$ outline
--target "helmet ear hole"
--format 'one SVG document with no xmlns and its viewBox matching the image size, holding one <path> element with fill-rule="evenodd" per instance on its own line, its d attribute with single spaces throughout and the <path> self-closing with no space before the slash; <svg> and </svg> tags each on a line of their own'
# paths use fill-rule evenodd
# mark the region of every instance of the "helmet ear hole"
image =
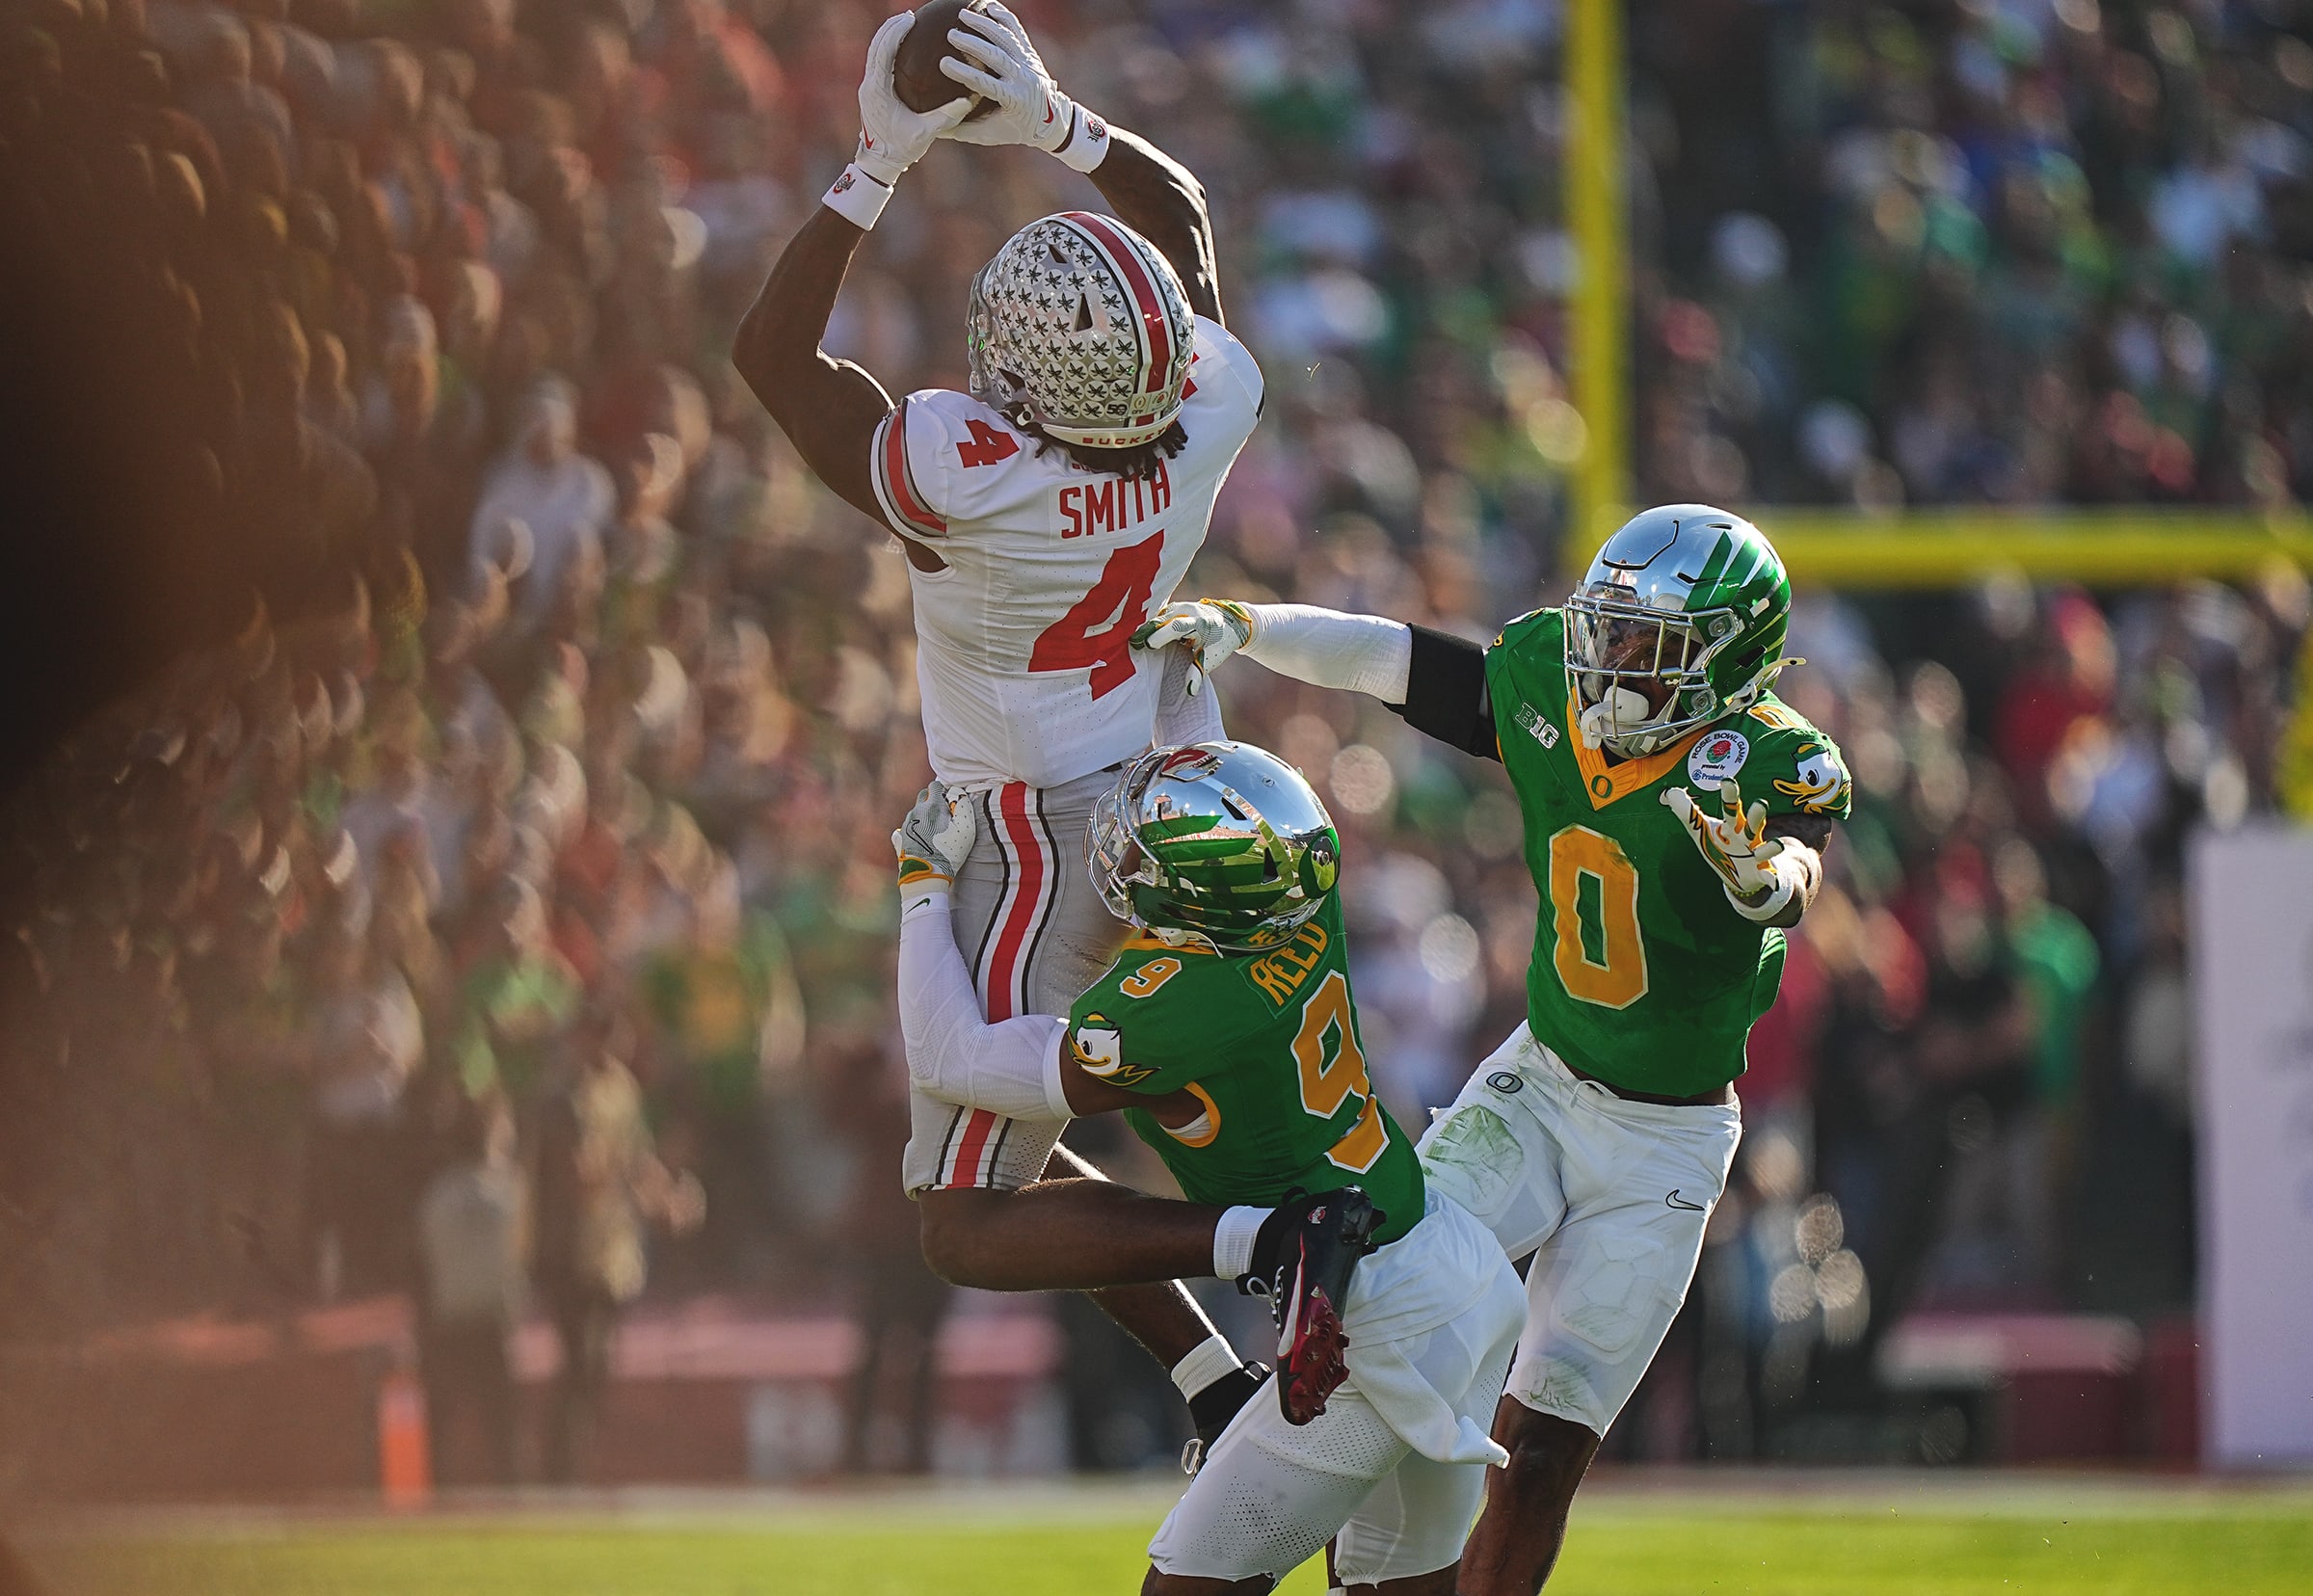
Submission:
<svg viewBox="0 0 2313 1596">
<path fill-rule="evenodd" d="M 1319 898 L 1333 890 L 1339 875 L 1339 856 L 1329 839 L 1322 837 L 1312 841 L 1301 862 L 1298 876 L 1301 889 L 1313 898 Z"/>
</svg>

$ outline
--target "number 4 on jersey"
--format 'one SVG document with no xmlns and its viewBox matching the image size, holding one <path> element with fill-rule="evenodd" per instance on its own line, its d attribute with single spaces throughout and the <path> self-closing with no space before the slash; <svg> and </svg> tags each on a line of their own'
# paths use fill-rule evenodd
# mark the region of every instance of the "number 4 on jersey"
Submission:
<svg viewBox="0 0 2313 1596">
<path fill-rule="evenodd" d="M 963 467 L 971 468 L 997 464 L 1019 453 L 1018 441 L 1008 433 L 1000 432 L 975 417 L 966 422 L 972 441 L 956 445 Z"/>
<path fill-rule="evenodd" d="M 1160 531 L 1140 543 L 1114 550 L 1092 589 L 1036 639 L 1027 666 L 1031 674 L 1092 667 L 1089 687 L 1096 700 L 1127 682 L 1135 674 L 1129 644 L 1133 633 L 1146 619 L 1161 557 L 1164 533 Z"/>
</svg>

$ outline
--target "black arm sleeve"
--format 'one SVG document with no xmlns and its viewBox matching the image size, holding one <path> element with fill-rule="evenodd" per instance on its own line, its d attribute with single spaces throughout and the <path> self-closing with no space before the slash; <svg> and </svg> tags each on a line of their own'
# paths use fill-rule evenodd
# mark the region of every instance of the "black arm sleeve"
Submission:
<svg viewBox="0 0 2313 1596">
<path fill-rule="evenodd" d="M 1499 746 L 1490 705 L 1482 647 L 1462 638 L 1417 625 L 1409 626 L 1412 642 L 1406 703 L 1392 706 L 1409 725 L 1457 749 L 1499 760 Z"/>
</svg>

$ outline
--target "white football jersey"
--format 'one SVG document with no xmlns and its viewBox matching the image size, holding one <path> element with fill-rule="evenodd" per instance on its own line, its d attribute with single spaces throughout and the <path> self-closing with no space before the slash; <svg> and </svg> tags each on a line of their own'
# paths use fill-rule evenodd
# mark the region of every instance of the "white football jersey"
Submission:
<svg viewBox="0 0 2313 1596">
<path fill-rule="evenodd" d="M 1130 649 L 1130 636 L 1173 593 L 1206 537 L 1217 493 L 1261 413 L 1263 379 L 1245 347 L 1218 323 L 1198 316 L 1192 367 L 1181 415 L 1186 446 L 1149 477 L 1133 481 L 1081 469 L 1057 443 L 1043 447 L 977 398 L 950 390 L 922 390 L 903 400 L 877 429 L 870 475 L 891 528 L 936 551 L 948 568 L 929 573 L 910 565 L 921 700 L 932 769 L 945 783 L 1058 785 L 1135 756 L 1151 744 L 1162 662 Z"/>
</svg>

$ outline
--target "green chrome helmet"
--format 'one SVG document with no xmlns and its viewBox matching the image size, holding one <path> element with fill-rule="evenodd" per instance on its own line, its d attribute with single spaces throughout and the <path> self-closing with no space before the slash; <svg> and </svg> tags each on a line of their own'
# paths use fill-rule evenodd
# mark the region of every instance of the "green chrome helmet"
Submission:
<svg viewBox="0 0 2313 1596">
<path fill-rule="evenodd" d="M 1117 785 L 1096 802 L 1090 828 L 1090 875 L 1111 913 L 1170 942 L 1202 942 L 1223 951 L 1250 951 L 1277 944 L 1318 910 L 1338 881 L 1340 842 L 1329 814 L 1314 790 L 1294 768 L 1264 750 L 1229 740 L 1150 750 L 1131 764 Z"/>
<path fill-rule="evenodd" d="M 1652 508 L 1632 519 L 1607 540 L 1564 607 L 1566 663 L 1579 708 L 1578 730 L 1588 746 L 1604 746 L 1625 758 L 1640 758 L 1758 700 L 1783 667 L 1792 592 L 1780 557 L 1754 525 L 1727 512 L 1696 503 Z"/>
</svg>

